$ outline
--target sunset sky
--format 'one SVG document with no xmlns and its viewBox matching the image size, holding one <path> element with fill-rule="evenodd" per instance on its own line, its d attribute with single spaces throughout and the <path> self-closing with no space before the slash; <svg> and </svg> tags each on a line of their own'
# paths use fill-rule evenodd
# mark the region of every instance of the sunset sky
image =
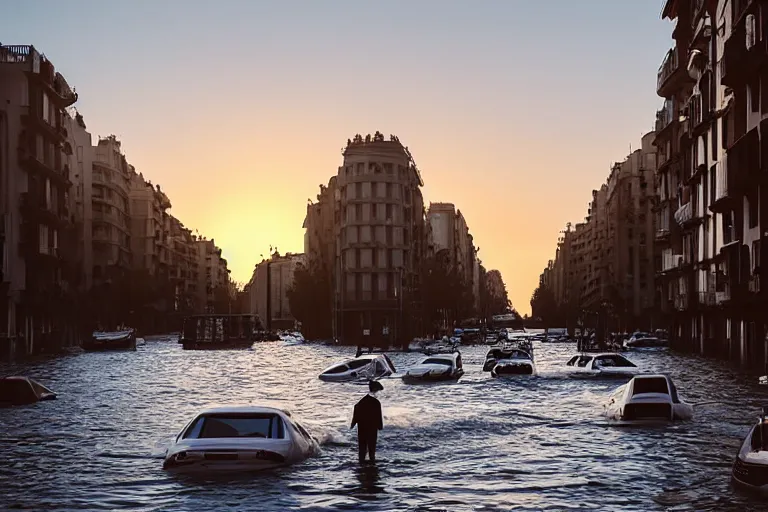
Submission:
<svg viewBox="0 0 768 512">
<path fill-rule="evenodd" d="M 568 221 L 582 220 L 592 191 L 606 179 L 612 162 L 621 160 L 651 127 L 662 100 L 655 95 L 656 73 L 671 42 L 672 23 L 659 19 L 662 2 L 655 0 L 450 1 L 446 0 L 326 1 L 251 1 L 133 0 L 125 2 L 24 0 L 4 4 L 0 18 L 1 44 L 32 44 L 48 56 L 79 94 L 78 108 L 94 138 L 114 133 L 122 140 L 128 161 L 170 196 L 174 215 L 221 246 L 236 280 L 247 281 L 254 266 L 273 244 L 282 252 L 303 250 L 303 221 L 307 202 L 341 165 L 340 148 L 356 133 L 395 133 L 411 150 L 425 180 L 424 200 L 454 202 L 466 218 L 486 268 L 501 270 L 514 306 L 522 313 L 530 312 L 529 299 L 543 267 L 554 254 L 558 233 Z"/>
</svg>

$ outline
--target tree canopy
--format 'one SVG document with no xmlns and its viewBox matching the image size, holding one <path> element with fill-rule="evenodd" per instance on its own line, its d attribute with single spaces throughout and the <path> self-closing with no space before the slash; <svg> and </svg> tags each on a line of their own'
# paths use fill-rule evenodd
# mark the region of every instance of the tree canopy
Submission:
<svg viewBox="0 0 768 512">
<path fill-rule="evenodd" d="M 286 291 L 292 316 L 301 323 L 304 336 L 310 339 L 327 339 L 332 337 L 332 319 L 333 315 L 332 300 L 332 283 L 330 271 L 322 266 L 311 264 L 307 266 L 298 264 L 294 272 L 293 285 Z"/>
</svg>

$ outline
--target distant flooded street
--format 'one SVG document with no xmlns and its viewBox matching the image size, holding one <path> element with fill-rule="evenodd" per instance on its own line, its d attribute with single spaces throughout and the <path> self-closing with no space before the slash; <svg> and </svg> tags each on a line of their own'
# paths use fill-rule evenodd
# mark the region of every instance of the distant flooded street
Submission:
<svg viewBox="0 0 768 512">
<path fill-rule="evenodd" d="M 361 469 L 357 461 L 355 432 L 348 429 L 353 405 L 365 392 L 365 386 L 321 382 L 316 376 L 329 364 L 354 354 L 354 349 L 309 345 L 285 347 L 281 342 L 263 343 L 242 351 L 183 351 L 174 340 L 150 340 L 135 352 L 89 353 L 0 368 L 0 373 L 31 375 L 58 393 L 58 400 L 0 411 L 0 457 L 0 507 L 33 510 L 290 510 L 567 510 L 758 510 L 760 502 L 730 488 L 730 468 L 738 447 L 767 397 L 762 389 L 716 362 L 665 353 L 628 354 L 631 359 L 651 370 L 669 372 L 688 402 L 718 402 L 696 407 L 694 421 L 666 427 L 616 427 L 602 417 L 603 403 L 619 382 L 571 380 L 558 370 L 575 350 L 574 345 L 535 345 L 540 376 L 497 380 L 480 370 L 486 346 L 463 348 L 466 374 L 458 383 L 408 386 L 397 379 L 385 379 L 381 394 L 386 426 L 380 438 L 377 468 Z M 170 476 L 160 469 L 165 445 L 201 407 L 216 404 L 276 404 L 292 410 L 323 443 L 323 455 L 278 473 L 204 482 Z M 419 359 L 421 354 L 392 353 L 391 357 L 399 372 Z"/>
</svg>

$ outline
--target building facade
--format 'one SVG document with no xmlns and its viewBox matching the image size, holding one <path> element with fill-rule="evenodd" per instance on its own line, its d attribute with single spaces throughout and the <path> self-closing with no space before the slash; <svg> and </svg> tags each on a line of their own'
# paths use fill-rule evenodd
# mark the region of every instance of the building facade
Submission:
<svg viewBox="0 0 768 512">
<path fill-rule="evenodd" d="M 658 288 L 667 316 L 672 342 L 678 347 L 725 358 L 762 370 L 768 363 L 765 317 L 766 293 L 760 283 L 760 269 L 765 263 L 762 249 L 768 205 L 764 167 L 768 167 L 768 152 L 762 134 L 768 127 L 768 75 L 765 65 L 768 61 L 768 1 L 737 1 L 687 2 L 668 0 L 661 15 L 675 22 L 675 47 L 668 52 L 659 71 L 657 89 L 666 104 L 656 117 L 663 130 L 657 137 L 659 156 L 659 205 L 669 204 L 668 212 L 674 212 L 669 231 L 656 232 L 667 244 L 662 253 Z"/>
<path fill-rule="evenodd" d="M 394 135 L 387 141 L 378 131 L 373 137 L 357 135 L 343 150 L 344 161 L 337 174 L 339 222 L 336 227 L 338 270 L 335 276 L 335 303 L 337 335 L 347 343 L 368 344 L 389 344 L 396 340 L 410 339 L 414 333 L 422 331 L 421 321 L 420 271 L 426 247 L 425 212 L 421 188 L 423 184 L 420 173 L 408 149 Z"/>
<path fill-rule="evenodd" d="M 656 219 L 653 212 L 655 195 L 653 186 L 656 167 L 655 133 L 651 132 L 642 137 L 640 147 L 621 162 L 614 164 L 604 185 L 592 191 L 592 198 L 584 221 L 573 226 L 569 223 L 559 237 L 554 259 L 549 262 L 540 280 L 540 286 L 546 286 L 551 291 L 560 313 L 570 328 L 576 325 L 595 327 L 598 317 L 605 318 L 605 327 L 613 331 L 631 331 L 637 329 L 650 329 L 654 323 L 654 239 Z"/>
<path fill-rule="evenodd" d="M 431 235 L 432 249 L 435 254 L 444 251 L 449 263 L 459 274 L 463 281 L 472 291 L 476 307 L 479 302 L 479 263 L 473 237 L 470 233 L 466 220 L 460 210 L 456 209 L 453 203 L 430 203 L 427 212 L 427 220 Z"/>
<path fill-rule="evenodd" d="M 248 285 L 249 295 L 249 312 L 258 316 L 267 330 L 292 329 L 296 328 L 296 321 L 291 312 L 288 297 L 288 292 L 293 284 L 294 274 L 298 265 L 307 265 L 305 254 L 287 254 L 282 256 L 275 252 L 268 260 L 264 260 L 255 266 L 252 277 Z"/>
<path fill-rule="evenodd" d="M 4 311 L 0 318 L 0 330 L 10 350 L 29 353 L 49 343 L 52 338 L 70 340 L 74 338 L 73 293 L 80 277 L 80 267 L 77 261 L 76 232 L 70 216 L 69 206 L 71 145 L 67 136 L 67 108 L 76 102 L 77 96 L 51 62 L 32 46 L 0 46 L 0 169 L 3 184 L 0 205 L 3 234 L 3 273 L 0 295 Z"/>
<path fill-rule="evenodd" d="M 92 277 L 95 285 L 118 276 L 123 276 L 131 269 L 132 263 L 131 238 L 131 215 L 129 199 L 131 169 L 121 149 L 120 141 L 113 135 L 104 138 L 100 138 L 97 145 L 92 148 L 92 166 L 90 170 L 91 196 L 92 252 Z"/>
</svg>

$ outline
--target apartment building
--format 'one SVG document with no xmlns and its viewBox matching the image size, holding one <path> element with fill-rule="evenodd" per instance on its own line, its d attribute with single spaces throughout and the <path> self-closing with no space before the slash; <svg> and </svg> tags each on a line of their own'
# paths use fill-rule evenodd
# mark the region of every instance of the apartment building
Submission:
<svg viewBox="0 0 768 512">
<path fill-rule="evenodd" d="M 293 284 L 294 274 L 298 266 L 307 264 L 305 254 L 287 254 L 282 256 L 275 252 L 268 260 L 264 260 L 255 266 L 248 288 L 249 292 L 249 312 L 258 316 L 267 330 L 285 329 L 294 329 L 296 325 L 295 318 L 291 315 L 288 292 Z"/>
<path fill-rule="evenodd" d="M 656 167 L 656 134 L 652 132 L 642 137 L 640 147 L 612 167 L 605 184 L 592 191 L 592 198 L 584 221 L 573 226 L 569 223 L 559 237 L 554 259 L 549 262 L 541 277 L 540 284 L 550 289 L 560 310 L 570 326 L 577 323 L 590 327 L 596 324 L 598 316 L 605 319 L 605 326 L 613 331 L 648 329 L 654 324 L 654 245 L 655 225 L 654 206 L 655 194 L 653 185 Z"/>
<path fill-rule="evenodd" d="M 195 245 L 196 237 L 189 228 L 186 228 L 180 220 L 170 215 L 170 243 L 171 247 L 170 278 L 174 288 L 174 311 L 182 313 L 187 312 L 203 312 L 198 303 L 198 283 L 200 279 L 199 260 L 197 250 Z"/>
<path fill-rule="evenodd" d="M 655 132 L 650 132 L 641 139 L 641 146 L 621 162 L 614 165 L 606 183 L 605 212 L 597 228 L 608 236 L 601 236 L 596 247 L 597 252 L 603 255 L 601 298 L 613 306 L 613 321 L 609 326 L 620 331 L 631 331 L 637 329 L 652 329 L 654 322 L 654 297 L 655 293 L 654 244 L 655 227 L 654 204 L 655 193 L 654 186 L 656 163 Z"/>
<path fill-rule="evenodd" d="M 69 195 L 70 207 L 70 214 L 73 219 L 75 231 L 77 251 L 77 259 L 80 263 L 81 279 L 78 284 L 77 288 L 79 292 L 86 292 L 92 288 L 94 263 L 93 256 L 93 203 L 92 199 L 93 185 L 93 157 L 92 136 L 87 130 L 83 116 L 76 112 L 74 116 L 67 115 L 65 119 L 69 142 L 73 150 L 70 163 L 72 187 Z"/>
<path fill-rule="evenodd" d="M 310 202 L 307 206 L 307 213 L 302 227 L 305 229 L 304 242 L 304 253 L 306 257 L 306 265 L 327 271 L 333 276 L 336 272 L 336 254 L 337 248 L 336 227 L 340 221 L 340 211 L 337 204 L 340 200 L 340 192 L 337 187 L 337 177 L 332 175 L 327 186 L 320 185 L 320 193 L 316 196 L 317 202 Z"/>
<path fill-rule="evenodd" d="M 0 298 L 5 312 L 0 315 L 0 331 L 11 351 L 32 352 L 52 338 L 71 339 L 74 334 L 73 292 L 80 277 L 80 268 L 77 262 L 76 235 L 70 216 L 69 205 L 71 145 L 67 139 L 66 109 L 76 102 L 77 96 L 51 62 L 33 46 L 0 46 L 0 170 L 3 186 L 0 195 L 0 211 L 2 215 L 3 262 Z M 16 345 L 17 334 L 23 334 L 23 339 Z"/>
<path fill-rule="evenodd" d="M 668 234 L 658 231 L 669 243 L 662 254 L 659 287 L 667 309 L 672 341 L 679 347 L 727 358 L 762 370 L 768 362 L 765 318 L 766 292 L 760 284 L 760 268 L 764 264 L 761 243 L 765 236 L 768 202 L 764 169 L 768 164 L 768 145 L 760 136 L 768 126 L 768 75 L 765 65 L 768 61 L 767 2 L 760 0 L 747 1 L 687 2 L 668 0 L 661 15 L 675 22 L 675 47 L 667 54 L 658 75 L 658 92 L 674 112 L 657 143 L 659 150 L 659 203 L 670 203 L 675 219 Z"/>
<path fill-rule="evenodd" d="M 92 153 L 91 190 L 93 281 L 98 283 L 129 271 L 132 265 L 129 193 L 130 189 L 130 177 L 133 170 L 128 164 L 122 151 L 120 141 L 113 135 L 104 138 L 100 138 Z"/>
<path fill-rule="evenodd" d="M 475 283 L 479 272 L 478 265 L 477 252 L 466 221 L 461 211 L 456 209 L 454 203 L 430 202 L 427 212 L 427 220 L 431 235 L 432 248 L 435 254 L 444 251 L 450 265 L 455 268 L 465 283 L 472 289 L 476 304 L 479 299 L 479 282 Z"/>
<path fill-rule="evenodd" d="M 349 141 L 343 151 L 344 160 L 337 173 L 339 223 L 336 227 L 338 268 L 335 278 L 335 303 L 337 335 L 347 343 L 372 344 L 408 339 L 421 330 L 420 319 L 420 269 L 426 249 L 425 211 L 421 189 L 424 182 L 409 150 L 394 135 L 388 140 L 378 133 L 364 137 L 358 135 Z"/>
<path fill-rule="evenodd" d="M 197 308 L 203 312 L 218 312 L 222 313 L 226 311 L 214 311 L 216 300 L 216 293 L 224 290 L 231 295 L 230 279 L 229 277 L 230 271 L 227 266 L 227 260 L 222 257 L 222 249 L 216 246 L 214 239 L 208 239 L 203 237 L 194 240 L 194 250 L 198 264 L 197 298 L 196 302 Z"/>
<path fill-rule="evenodd" d="M 130 166 L 130 187 L 129 191 L 131 218 L 131 247 L 133 255 L 133 268 L 147 270 L 150 275 L 156 276 L 160 275 L 167 276 L 169 271 L 171 247 L 170 235 L 171 225 L 170 215 L 168 211 L 172 206 L 168 197 L 161 189 L 160 185 L 153 186 L 151 182 L 147 181 L 141 173 L 137 173 L 134 168 Z"/>
</svg>

